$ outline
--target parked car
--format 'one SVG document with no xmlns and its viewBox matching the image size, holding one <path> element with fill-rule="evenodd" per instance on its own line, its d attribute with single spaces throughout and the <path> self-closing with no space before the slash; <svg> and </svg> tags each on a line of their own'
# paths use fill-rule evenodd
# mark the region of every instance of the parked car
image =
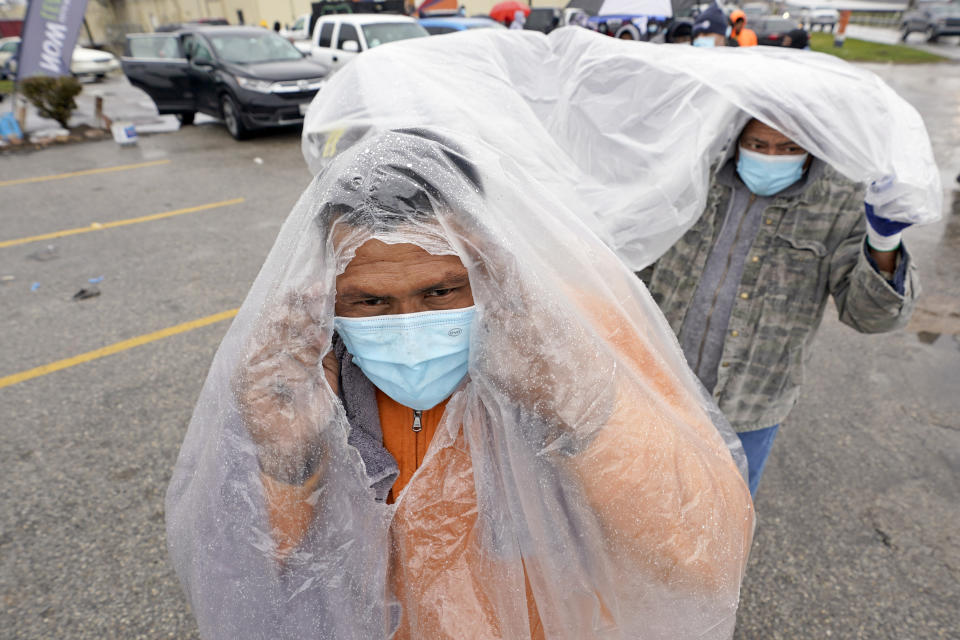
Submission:
<svg viewBox="0 0 960 640">
<path fill-rule="evenodd" d="M 743 5 L 742 10 L 745 14 L 747 19 L 748 25 L 755 19 L 771 15 L 771 6 L 764 2 L 755 2 L 753 3 L 748 3 Z"/>
<path fill-rule="evenodd" d="M 394 41 L 429 36 L 428 31 L 414 19 L 403 15 L 385 14 L 329 14 L 318 19 L 314 27 L 312 37 L 311 57 L 335 71 L 365 50 Z"/>
<path fill-rule="evenodd" d="M 77 77 L 85 77 L 103 79 L 107 74 L 120 68 L 120 63 L 114 55 L 108 52 L 82 47 L 75 47 L 71 61 L 70 68 L 71 74 Z M 0 77 L 16 74 L 17 64 L 17 54 L 21 40 L 20 36 L 0 39 Z"/>
<path fill-rule="evenodd" d="M 156 27 L 155 32 L 172 32 L 187 28 L 201 26 L 226 26 L 230 24 L 225 18 L 219 17 L 211 18 L 200 18 L 183 22 L 169 23 Z"/>
<path fill-rule="evenodd" d="M 559 26 L 563 17 L 562 11 L 558 8 L 554 7 L 533 7 L 524 24 L 524 29 L 529 30 L 535 30 L 547 34 Z"/>
<path fill-rule="evenodd" d="M 487 18 L 474 18 L 451 16 L 443 17 L 425 17 L 419 19 L 419 24 L 425 28 L 432 35 L 437 35 L 482 28 L 505 29 L 506 27 L 497 21 Z"/>
<path fill-rule="evenodd" d="M 910 33 L 921 32 L 925 34 L 928 42 L 936 42 L 940 36 L 960 35 L 960 4 L 952 3 L 927 6 L 904 14 L 901 25 L 902 39 L 906 40 Z"/>
<path fill-rule="evenodd" d="M 294 42 L 301 40 L 310 40 L 310 34 L 309 27 L 311 15 L 310 13 L 305 13 L 297 17 L 292 26 L 288 26 L 280 30 L 280 35 Z"/>
<path fill-rule="evenodd" d="M 774 16 L 767 16 L 748 21 L 748 26 L 756 32 L 759 45 L 777 46 L 781 46 L 783 38 L 788 32 L 798 29 L 802 29 L 803 25 L 797 20 L 790 18 L 785 18 Z"/>
<path fill-rule="evenodd" d="M 590 16 L 588 12 L 581 8 L 575 7 L 568 7 L 563 10 L 561 18 L 561 26 L 585 26 Z"/>
<path fill-rule="evenodd" d="M 133 34 L 127 36 L 126 55 L 122 61 L 124 72 L 131 83 L 144 91 L 152 98 L 161 114 L 176 114 L 184 125 L 191 124 L 197 111 L 222 119 L 230 134 L 238 140 L 246 138 L 252 130 L 301 123 L 311 100 L 324 83 L 329 71 L 327 67 L 305 56 L 287 40 L 274 32 L 255 27 L 221 27 L 190 27 L 173 33 Z"/>
<path fill-rule="evenodd" d="M 101 80 L 110 72 L 118 70 L 121 66 L 117 58 L 109 52 L 81 47 L 76 47 L 74 51 L 70 66 L 70 70 L 73 75 L 79 77 L 94 77 Z"/>
<path fill-rule="evenodd" d="M 829 29 L 830 33 L 834 31 L 836 25 L 839 21 L 839 12 L 837 9 L 828 7 L 813 7 L 802 10 L 800 14 L 800 19 L 805 24 L 807 31 L 813 31 L 815 27 L 819 27 L 823 32 Z"/>
<path fill-rule="evenodd" d="M 13 70 L 8 71 L 8 65 L 13 59 L 18 49 L 20 41 L 20 37 L 8 37 L 0 39 L 0 79 L 5 79 Z"/>
<path fill-rule="evenodd" d="M 298 16 L 293 25 L 280 30 L 280 35 L 290 40 L 292 44 L 300 50 L 308 54 L 311 48 L 310 27 L 311 14 L 307 13 Z"/>
</svg>

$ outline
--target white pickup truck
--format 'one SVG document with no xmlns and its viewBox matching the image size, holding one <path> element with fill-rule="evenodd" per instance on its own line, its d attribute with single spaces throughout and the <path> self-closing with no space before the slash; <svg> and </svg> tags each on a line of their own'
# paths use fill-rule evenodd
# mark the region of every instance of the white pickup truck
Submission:
<svg viewBox="0 0 960 640">
<path fill-rule="evenodd" d="M 374 47 L 394 41 L 419 37 L 425 37 L 430 34 L 414 19 L 406 16 L 390 14 L 330 14 L 319 18 L 314 26 L 311 42 L 310 54 L 313 59 L 326 65 L 333 71 L 337 70 L 361 52 Z"/>
<path fill-rule="evenodd" d="M 280 30 L 280 35 L 288 39 L 296 47 L 303 52 L 309 54 L 311 46 L 310 31 L 309 29 L 311 14 L 308 13 L 298 16 L 293 25 Z"/>
</svg>

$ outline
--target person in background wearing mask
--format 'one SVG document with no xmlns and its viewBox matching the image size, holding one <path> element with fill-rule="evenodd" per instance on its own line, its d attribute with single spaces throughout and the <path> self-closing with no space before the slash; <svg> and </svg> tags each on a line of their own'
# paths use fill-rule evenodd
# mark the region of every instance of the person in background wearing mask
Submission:
<svg viewBox="0 0 960 640">
<path fill-rule="evenodd" d="M 729 37 L 730 29 L 725 14 L 716 4 L 712 4 L 695 18 L 692 33 L 692 45 L 699 47 L 739 46 L 737 41 Z"/>
<path fill-rule="evenodd" d="M 901 240 L 901 230 L 910 225 L 885 219 L 884 213 L 899 206 L 895 200 L 878 209 L 864 204 L 865 188 L 850 181 L 778 131 L 753 118 L 743 129 L 735 156 L 714 175 L 704 212 L 695 225 L 655 264 L 640 274 L 678 337 L 688 362 L 737 432 L 748 456 L 750 493 L 755 493 L 776 433 L 798 399 L 804 364 L 830 295 L 834 298 L 841 321 L 861 333 L 882 333 L 902 327 L 908 322 L 920 290 L 915 268 Z M 869 188 L 879 193 L 891 185 L 874 183 Z"/>
<path fill-rule="evenodd" d="M 731 36 L 735 39 L 740 47 L 749 47 L 758 45 L 758 41 L 756 33 L 751 29 L 746 28 L 747 20 L 746 15 L 741 9 L 736 9 L 730 14 L 729 21 L 732 26 Z"/>
</svg>

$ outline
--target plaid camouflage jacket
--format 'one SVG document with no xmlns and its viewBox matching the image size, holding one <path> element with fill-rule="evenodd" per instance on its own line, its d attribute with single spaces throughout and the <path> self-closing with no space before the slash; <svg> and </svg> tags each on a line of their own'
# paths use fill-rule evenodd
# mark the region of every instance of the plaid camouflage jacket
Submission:
<svg viewBox="0 0 960 640">
<path fill-rule="evenodd" d="M 880 333 L 906 325 L 919 292 L 916 270 L 905 250 L 901 251 L 901 273 L 905 274 L 902 296 L 870 264 L 865 253 L 864 189 L 826 166 L 800 193 L 773 198 L 763 213 L 761 228 L 749 251 L 728 327 L 713 397 L 736 431 L 747 431 L 771 426 L 784 420 L 798 399 L 805 363 L 830 294 L 834 297 L 841 321 L 862 333 Z M 653 266 L 652 273 L 644 272 L 650 291 L 678 336 L 709 253 L 729 205 L 732 188 L 713 181 L 702 218 Z"/>
</svg>

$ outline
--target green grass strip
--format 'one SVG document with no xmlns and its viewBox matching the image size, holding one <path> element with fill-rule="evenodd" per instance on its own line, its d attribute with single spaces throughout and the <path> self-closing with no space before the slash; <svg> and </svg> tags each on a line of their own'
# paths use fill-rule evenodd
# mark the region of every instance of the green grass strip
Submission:
<svg viewBox="0 0 960 640">
<path fill-rule="evenodd" d="M 931 53 L 908 46 L 877 43 L 851 38 L 846 39 L 842 48 L 834 47 L 834 37 L 832 33 L 812 33 L 810 45 L 812 50 L 830 54 L 851 62 L 886 62 L 907 64 L 936 63 L 948 61 L 948 59 Z"/>
</svg>

